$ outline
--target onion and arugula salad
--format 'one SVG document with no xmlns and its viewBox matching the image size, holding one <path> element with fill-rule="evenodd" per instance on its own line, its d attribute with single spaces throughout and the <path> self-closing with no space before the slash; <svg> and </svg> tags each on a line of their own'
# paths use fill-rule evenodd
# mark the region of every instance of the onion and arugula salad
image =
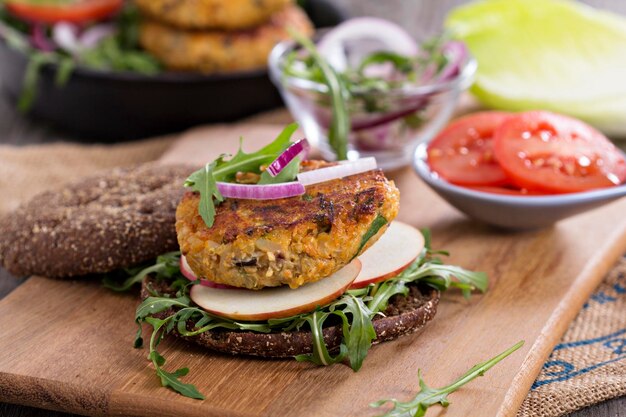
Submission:
<svg viewBox="0 0 626 417">
<path fill-rule="evenodd" d="M 57 65 L 56 82 L 60 86 L 66 83 L 73 70 L 78 67 L 104 71 L 122 71 L 153 75 L 162 71 L 162 66 L 155 58 L 141 49 L 138 40 L 138 11 L 132 4 L 118 0 L 0 0 L 0 38 L 12 48 L 28 56 L 29 62 L 24 79 L 22 94 L 17 107 L 23 111 L 29 110 L 34 102 L 36 87 L 41 67 L 50 64 Z"/>
<path fill-rule="evenodd" d="M 298 45 L 284 45 L 275 49 L 270 58 L 270 69 L 276 82 L 281 86 L 285 100 L 297 119 L 312 120 L 321 133 L 314 136 L 327 137 L 329 150 L 340 160 L 347 157 L 348 145 L 363 154 L 385 151 L 400 152 L 415 141 L 417 133 L 430 122 L 447 102 L 457 100 L 454 91 L 460 81 L 471 78 L 472 60 L 464 43 L 443 35 L 419 44 L 402 28 L 386 20 L 368 17 L 351 19 L 322 35 L 316 44 L 297 33 L 291 33 Z"/>
</svg>

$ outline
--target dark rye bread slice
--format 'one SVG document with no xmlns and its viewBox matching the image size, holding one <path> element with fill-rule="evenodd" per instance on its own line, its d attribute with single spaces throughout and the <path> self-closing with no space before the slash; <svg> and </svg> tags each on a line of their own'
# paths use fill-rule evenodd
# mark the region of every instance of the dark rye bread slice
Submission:
<svg viewBox="0 0 626 417">
<path fill-rule="evenodd" d="M 310 331 L 301 331 L 266 333 L 258 333 L 250 331 L 237 331 L 222 329 L 215 329 L 195 336 L 182 338 L 192 341 L 201 346 L 227 354 L 255 356 L 269 358 L 287 358 L 302 354 L 308 354 L 312 352 L 312 340 Z M 439 291 L 426 286 L 411 285 L 408 296 L 397 295 L 391 298 L 389 305 L 385 312 L 385 317 L 376 316 L 373 321 L 377 337 L 372 343 L 376 344 L 395 339 L 403 335 L 414 333 L 422 329 L 436 314 L 440 296 Z M 342 330 L 340 325 L 324 328 L 324 338 L 326 345 L 330 351 L 336 350 L 339 346 L 342 336 Z M 141 299 L 145 300 L 149 295 L 148 286 L 162 294 L 174 294 L 165 284 L 156 281 L 153 277 L 149 276 L 142 282 Z M 157 316 L 163 318 L 173 312 L 169 310 Z M 189 324 L 189 331 L 193 327 Z"/>
<path fill-rule="evenodd" d="M 182 165 L 170 165 L 145 164 L 129 168 L 120 168 L 67 185 L 60 189 L 39 194 L 13 212 L 0 219 L 0 264 L 15 276 L 40 275 L 53 278 L 69 277 L 108 272 L 121 268 L 129 267 L 154 258 L 163 253 L 178 249 L 175 227 L 175 210 L 184 192 L 183 182 L 195 168 Z"/>
</svg>

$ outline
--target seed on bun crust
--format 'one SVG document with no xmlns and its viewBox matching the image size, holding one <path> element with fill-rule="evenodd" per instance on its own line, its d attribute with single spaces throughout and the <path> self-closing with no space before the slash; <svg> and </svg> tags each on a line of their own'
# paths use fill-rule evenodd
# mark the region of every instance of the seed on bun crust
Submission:
<svg viewBox="0 0 626 417">
<path fill-rule="evenodd" d="M 69 184 L 60 189 L 41 193 L 12 213 L 0 218 L 0 264 L 15 276 L 41 275 L 53 278 L 70 277 L 107 272 L 136 265 L 166 252 L 178 249 L 174 224 L 176 207 L 184 192 L 181 185 L 194 168 L 182 165 L 168 165 L 146 164 L 129 168 L 121 168 Z"/>
<path fill-rule="evenodd" d="M 306 330 L 286 332 L 262 333 L 247 331 L 240 331 L 217 329 L 204 332 L 196 336 L 183 338 L 206 348 L 219 352 L 236 355 L 245 355 L 269 358 L 287 358 L 302 354 L 311 354 L 313 345 L 311 332 Z M 391 298 L 384 317 L 376 316 L 373 321 L 377 337 L 372 344 L 393 340 L 403 335 L 414 333 L 422 329 L 436 314 L 440 293 L 434 289 L 426 286 L 410 285 L 408 296 L 398 295 Z M 141 299 L 145 299 L 155 290 L 161 294 L 176 294 L 165 283 L 159 282 L 152 277 L 148 277 L 142 282 Z M 342 339 L 342 332 L 341 325 L 337 324 L 324 328 L 324 339 L 329 352 L 337 349 Z M 164 317 L 171 315 L 172 309 L 155 316 Z"/>
</svg>

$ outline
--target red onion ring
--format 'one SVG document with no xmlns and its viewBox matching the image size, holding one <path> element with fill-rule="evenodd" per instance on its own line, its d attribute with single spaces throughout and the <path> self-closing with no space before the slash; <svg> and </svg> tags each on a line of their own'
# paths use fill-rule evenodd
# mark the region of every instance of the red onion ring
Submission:
<svg viewBox="0 0 626 417">
<path fill-rule="evenodd" d="M 233 183 L 217 182 L 217 186 L 220 192 L 224 197 L 242 199 L 267 200 L 287 198 L 301 195 L 305 193 L 305 188 L 300 182 L 293 182 L 274 184 L 266 184 L 262 185 L 254 184 L 239 184 Z"/>
<path fill-rule="evenodd" d="M 377 168 L 375 157 L 368 157 L 366 158 L 362 158 L 355 161 L 346 161 L 334 166 L 298 173 L 298 179 L 300 183 L 306 186 L 349 176 L 372 170 Z"/>
<path fill-rule="evenodd" d="M 32 27 L 31 40 L 33 47 L 44 52 L 48 52 L 55 51 L 56 47 L 53 42 L 49 40 L 46 34 L 44 25 L 39 23 L 35 23 Z"/>
<path fill-rule="evenodd" d="M 277 176 L 289 163 L 303 152 L 309 149 L 309 142 L 305 139 L 301 139 L 292 144 L 284 151 L 269 165 L 267 169 L 269 174 L 273 177 Z"/>
<path fill-rule="evenodd" d="M 446 55 L 452 55 L 447 65 L 443 68 L 438 76 L 438 81 L 447 81 L 456 76 L 460 71 L 461 65 L 468 59 L 468 50 L 464 43 L 460 41 L 449 41 L 444 44 L 441 51 Z"/>
<path fill-rule="evenodd" d="M 398 25 L 384 19 L 371 17 L 359 17 L 347 20 L 326 33 L 318 43 L 317 48 L 319 52 L 336 70 L 343 71 L 347 69 L 349 60 L 346 51 L 346 43 L 354 41 L 371 39 L 378 41 L 385 46 L 385 49 L 405 55 L 409 56 L 413 56 L 417 54 L 419 50 L 419 46 L 410 34 L 404 29 Z"/>
<path fill-rule="evenodd" d="M 71 23 L 65 22 L 60 22 L 55 24 L 52 28 L 52 35 L 53 39 L 58 46 L 62 49 L 70 53 L 76 53 L 80 50 L 80 46 L 78 40 L 78 35 L 79 29 L 77 25 Z"/>
<path fill-rule="evenodd" d="M 116 28 L 114 24 L 110 23 L 104 23 L 102 24 L 97 24 L 85 30 L 80 36 L 78 40 L 81 47 L 87 49 L 92 49 L 99 45 L 104 39 L 115 34 L 116 32 Z"/>
<path fill-rule="evenodd" d="M 422 100 L 408 108 L 389 113 L 383 114 L 378 117 L 360 121 L 356 120 L 351 123 L 351 131 L 356 132 L 369 129 L 383 125 L 412 114 L 424 108 L 428 105 L 428 98 L 424 97 Z"/>
</svg>

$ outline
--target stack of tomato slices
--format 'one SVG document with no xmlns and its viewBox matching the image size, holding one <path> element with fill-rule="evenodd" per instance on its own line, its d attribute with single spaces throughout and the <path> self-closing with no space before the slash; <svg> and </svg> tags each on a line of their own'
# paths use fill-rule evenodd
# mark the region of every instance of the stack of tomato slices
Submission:
<svg viewBox="0 0 626 417">
<path fill-rule="evenodd" d="M 535 111 L 520 113 L 510 113 L 490 111 L 472 114 L 458 119 L 451 123 L 428 145 L 428 163 L 432 171 L 448 182 L 480 191 L 523 196 L 581 192 L 623 184 L 626 179 L 626 161 L 623 154 L 601 133 L 581 121 L 565 116 L 543 111 Z"/>
</svg>

